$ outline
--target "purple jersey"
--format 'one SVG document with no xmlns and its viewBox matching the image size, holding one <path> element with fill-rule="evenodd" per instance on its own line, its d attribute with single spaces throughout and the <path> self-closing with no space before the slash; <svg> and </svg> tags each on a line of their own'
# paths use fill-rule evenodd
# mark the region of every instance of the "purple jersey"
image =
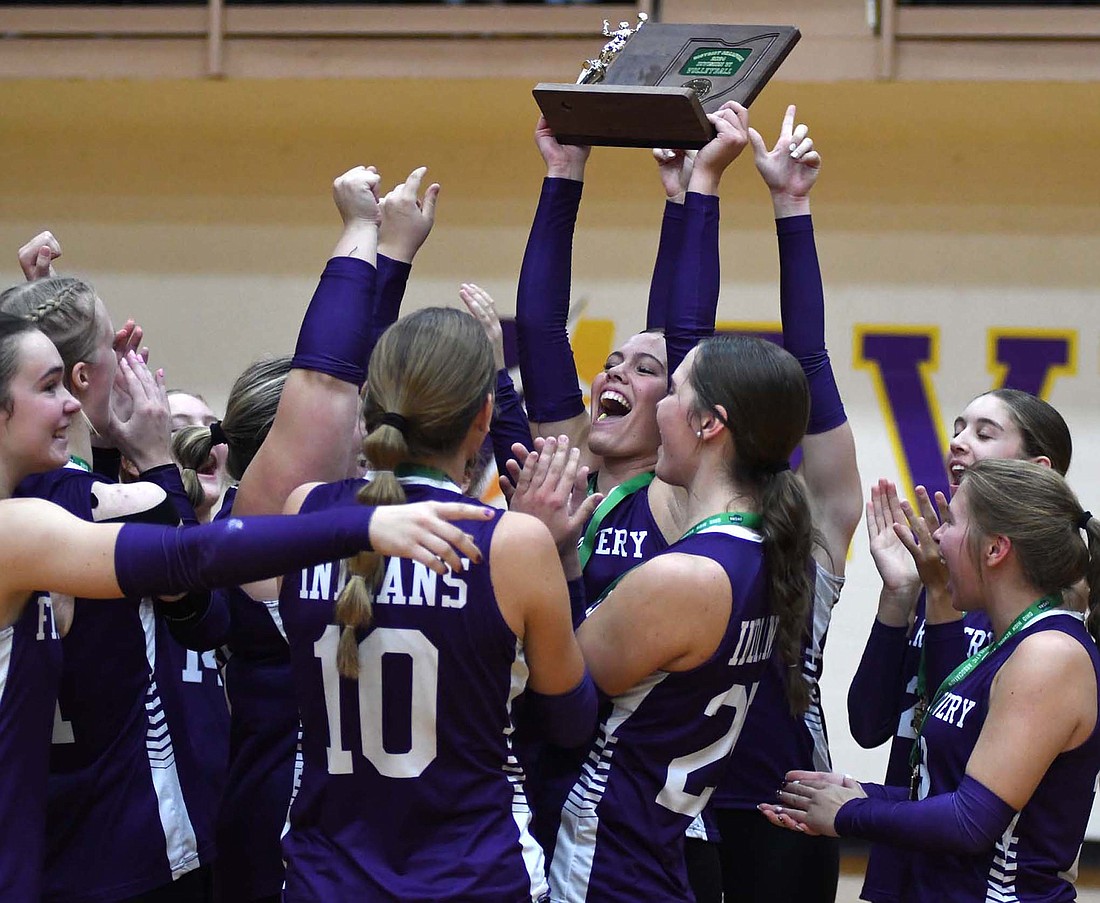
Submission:
<svg viewBox="0 0 1100 903">
<path fill-rule="evenodd" d="M 61 644 L 49 594 L 41 593 L 30 597 L 17 621 L 0 631 L 0 772 L 4 776 L 0 784 L 0 900 L 29 901 L 40 899 L 43 873 L 49 738 L 55 717 L 62 662 Z"/>
<path fill-rule="evenodd" d="M 1100 762 L 1100 719 L 1089 738 L 1078 747 L 1055 758 L 1024 808 L 1016 815 L 993 849 L 977 855 L 913 853 L 911 893 L 914 899 L 952 901 L 990 900 L 1007 901 L 1067 901 L 1076 899 L 1073 874 L 1092 805 Z M 1024 638 L 1039 631 L 1055 630 L 1076 638 L 1089 653 L 1097 679 L 1097 698 L 1100 705 L 1100 653 L 1078 615 L 1061 609 L 1041 613 L 1024 629 L 1007 640 L 929 709 L 921 739 L 921 782 L 918 798 L 952 792 L 958 788 L 988 712 L 990 687 L 998 671 Z"/>
<path fill-rule="evenodd" d="M 228 606 L 230 631 L 222 638 L 228 658 L 225 667 L 226 691 L 231 708 L 229 775 L 217 822 L 218 859 L 215 866 L 219 890 L 225 900 L 248 900 L 280 894 L 284 876 L 281 839 L 294 786 L 300 778 L 299 720 L 290 667 L 290 653 L 276 601 L 257 602 L 237 587 L 214 592 L 214 604 Z M 216 518 L 229 517 L 236 490 L 230 489 Z"/>
<path fill-rule="evenodd" d="M 62 640 L 64 661 L 50 752 L 44 900 L 112 901 L 156 888 L 199 866 L 201 860 L 213 856 L 213 810 L 208 807 L 203 778 L 179 719 L 181 704 L 178 690 L 156 665 L 162 648 L 152 601 L 135 599 L 108 602 L 76 598 L 72 603 L 71 623 Z M 23 480 L 16 495 L 46 498 L 86 521 L 112 519 L 102 499 L 93 493 L 93 484 L 105 484 L 104 479 L 70 466 Z"/>
<path fill-rule="evenodd" d="M 625 497 L 604 518 L 595 536 L 591 556 L 584 567 L 585 596 L 590 603 L 598 599 L 612 583 L 632 568 L 651 558 L 669 546 L 651 511 L 649 503 L 649 486 L 647 485 Z"/>
<path fill-rule="evenodd" d="M 755 809 L 761 801 L 771 799 L 790 770 L 832 771 L 819 686 L 825 642 L 832 612 L 843 585 L 843 578 L 831 574 L 815 562 L 811 622 L 803 650 L 802 674 L 810 689 L 810 706 L 802 717 L 792 716 L 786 694 L 786 668 L 776 657 L 771 661 L 758 689 L 753 706 L 746 719 L 739 743 L 732 754 L 729 766 L 711 802 L 712 806 L 724 809 Z"/>
<path fill-rule="evenodd" d="M 611 699 L 579 777 L 564 807 L 551 867 L 552 899 L 564 903 L 588 900 L 691 900 L 682 850 L 685 832 L 711 796 L 740 732 L 772 652 L 778 621 L 771 613 L 761 534 L 742 527 L 717 525 L 675 542 L 667 551 L 708 557 L 722 565 L 731 584 L 733 604 L 727 628 L 712 658 L 698 667 L 686 672 L 656 672 L 625 693 Z M 614 604 L 614 591 L 600 604 Z"/>
<path fill-rule="evenodd" d="M 418 563 L 391 558 L 374 596 L 372 626 L 359 634 L 359 681 L 340 678 L 335 660 L 341 629 L 334 621 L 334 604 L 347 577 L 340 561 L 319 566 L 284 577 L 280 608 L 290 647 L 295 690 L 302 718 L 304 770 L 283 847 L 287 864 L 285 900 L 528 901 L 543 899 L 547 892 L 542 851 L 532 839 L 522 774 L 510 747 L 512 702 L 526 684 L 527 670 L 522 645 L 504 621 L 493 590 L 487 558 L 497 519 L 463 525 L 487 559 L 459 574 L 438 575 Z M 450 481 L 417 476 L 400 478 L 410 501 L 468 501 Z M 316 488 L 301 507 L 305 512 L 353 504 L 362 480 L 349 480 Z"/>
<path fill-rule="evenodd" d="M 884 784 L 896 786 L 909 786 L 911 771 L 910 758 L 916 734 L 913 724 L 918 695 L 918 675 L 926 631 L 924 597 L 923 591 L 917 605 L 915 618 L 898 672 L 898 662 L 874 662 L 869 669 L 861 662 L 862 680 L 854 681 L 852 691 L 860 695 L 863 684 L 884 684 L 891 690 L 887 697 L 893 699 L 894 727 Z M 876 903 L 897 903 L 903 899 L 903 893 L 909 882 L 911 851 L 884 844 L 871 844 L 861 898 Z M 984 612 L 972 611 L 964 614 L 963 623 L 967 644 L 955 666 L 988 645 L 992 638 L 991 626 Z M 938 683 L 924 688 L 930 697 L 938 687 Z"/>
</svg>

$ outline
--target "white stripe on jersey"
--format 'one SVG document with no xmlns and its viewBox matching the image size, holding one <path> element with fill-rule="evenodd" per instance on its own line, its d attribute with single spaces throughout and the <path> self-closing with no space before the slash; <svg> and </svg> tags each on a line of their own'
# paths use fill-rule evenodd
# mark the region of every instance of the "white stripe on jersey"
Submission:
<svg viewBox="0 0 1100 903">
<path fill-rule="evenodd" d="M 13 625 L 0 630 L 0 702 L 1 704 L 6 686 L 13 648 L 13 643 L 15 626 Z"/>
<path fill-rule="evenodd" d="M 405 486 L 422 486 L 445 490 L 458 493 L 460 488 L 451 480 L 444 480 L 422 475 L 410 476 L 397 477 L 398 482 Z M 377 471 L 367 471 L 361 478 L 363 482 L 368 483 L 377 476 Z M 471 498 L 470 503 L 477 504 L 477 498 Z"/>
<path fill-rule="evenodd" d="M 712 840 L 708 835 L 705 823 L 703 820 L 702 812 L 694 817 L 685 832 L 685 837 L 692 839 L 707 841 Z"/>
<path fill-rule="evenodd" d="M 810 687 L 810 704 L 803 718 L 814 744 L 813 757 L 813 770 L 831 773 L 832 767 L 821 699 L 819 682 L 821 677 L 824 647 L 833 609 L 838 601 L 845 579 L 830 573 L 815 561 L 815 576 L 812 599 L 813 618 L 811 646 L 803 652 L 803 675 Z"/>
<path fill-rule="evenodd" d="M 293 805 L 300 789 L 304 766 L 303 743 L 303 732 L 300 720 L 299 722 L 293 771 L 291 792 L 283 828 L 280 834 L 280 840 L 286 837 L 291 828 L 290 818 Z M 284 869 L 287 863 L 283 859 Z"/>
<path fill-rule="evenodd" d="M 279 601 L 277 600 L 266 600 L 262 602 L 273 621 L 276 628 L 284 641 L 288 641 L 279 609 Z"/>
<path fill-rule="evenodd" d="M 512 788 L 513 798 L 511 809 L 518 831 L 518 837 L 524 863 L 529 879 L 530 900 L 537 901 L 545 899 L 549 887 L 546 875 L 544 852 L 530 832 L 532 816 L 524 785 L 525 775 L 522 766 L 512 752 L 512 736 L 514 729 L 512 719 L 513 702 L 524 690 L 528 682 L 529 672 L 521 642 L 517 638 L 507 703 L 508 725 L 504 732 L 508 752 L 502 768 Z"/>
<path fill-rule="evenodd" d="M 616 732 L 638 708 L 650 692 L 669 676 L 669 672 L 655 672 L 627 692 L 616 698 L 612 713 L 601 726 L 595 745 L 582 767 L 582 771 L 563 808 L 550 871 L 551 900 L 555 903 L 582 903 L 586 900 L 594 859 L 599 823 L 597 809 L 606 791 L 617 741 Z"/>
<path fill-rule="evenodd" d="M 994 857 L 987 880 L 986 903 L 1019 903 L 1015 887 L 1017 864 L 1017 852 L 1015 848 L 1018 841 L 1015 831 L 1020 815 L 1018 811 L 994 846 Z"/>
<path fill-rule="evenodd" d="M 200 866 L 195 832 L 188 814 L 176 766 L 170 730 L 154 676 L 156 658 L 156 622 L 152 601 L 144 598 L 138 608 L 145 637 L 150 680 L 146 693 L 145 705 L 147 717 L 146 746 L 153 787 L 157 801 L 158 813 L 165 836 L 167 860 L 174 880 Z"/>
<path fill-rule="evenodd" d="M 727 525 L 719 524 L 700 530 L 696 535 L 700 535 L 716 533 L 721 533 L 741 539 L 757 543 L 763 543 L 763 535 L 758 531 L 748 528 L 731 524 Z"/>
</svg>

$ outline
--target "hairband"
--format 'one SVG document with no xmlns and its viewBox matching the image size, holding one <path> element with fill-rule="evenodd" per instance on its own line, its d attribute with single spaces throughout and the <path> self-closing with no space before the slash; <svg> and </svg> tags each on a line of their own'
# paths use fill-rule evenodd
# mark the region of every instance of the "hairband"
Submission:
<svg viewBox="0 0 1100 903">
<path fill-rule="evenodd" d="M 773 475 L 781 473 L 790 470 L 790 462 L 785 460 L 781 462 L 769 465 L 762 465 L 760 469 L 766 473 Z"/>
<path fill-rule="evenodd" d="M 389 426 L 394 428 L 400 432 L 402 436 L 407 438 L 409 427 L 408 420 L 403 416 L 399 414 L 391 412 L 384 412 L 379 421 L 379 425 Z"/>
<path fill-rule="evenodd" d="M 1091 512 L 1086 510 L 1082 512 L 1076 523 L 1077 530 L 1082 530 L 1086 529 L 1089 522 L 1093 516 Z"/>
<path fill-rule="evenodd" d="M 209 425 L 209 429 L 211 438 L 211 442 L 213 446 L 224 445 L 228 445 L 228 439 L 224 431 L 220 420 L 216 420 Z"/>
</svg>

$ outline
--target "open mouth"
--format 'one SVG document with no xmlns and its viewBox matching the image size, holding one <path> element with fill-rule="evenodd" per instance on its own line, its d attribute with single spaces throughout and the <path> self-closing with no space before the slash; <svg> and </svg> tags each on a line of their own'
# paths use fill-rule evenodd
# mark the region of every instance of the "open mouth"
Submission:
<svg viewBox="0 0 1100 903">
<path fill-rule="evenodd" d="M 949 478 L 952 485 L 957 486 L 959 485 L 966 471 L 966 466 L 960 463 L 953 463 L 948 467 Z"/>
<path fill-rule="evenodd" d="M 216 478 L 217 472 L 217 462 L 214 456 L 210 455 L 204 464 L 197 470 L 197 474 L 202 477 Z"/>
<path fill-rule="evenodd" d="M 622 418 L 631 412 L 632 406 L 626 397 L 614 390 L 606 390 L 599 396 L 597 417 L 595 423 L 603 422 L 612 418 Z"/>
</svg>

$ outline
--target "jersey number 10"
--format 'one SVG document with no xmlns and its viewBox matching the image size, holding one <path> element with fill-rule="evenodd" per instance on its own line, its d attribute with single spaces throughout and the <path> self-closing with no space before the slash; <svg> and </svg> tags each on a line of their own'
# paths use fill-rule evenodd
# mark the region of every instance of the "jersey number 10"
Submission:
<svg viewBox="0 0 1100 903">
<path fill-rule="evenodd" d="M 376 628 L 358 644 L 359 677 L 357 683 L 360 737 L 362 754 L 382 775 L 392 778 L 414 778 L 419 776 L 437 756 L 436 715 L 439 653 L 437 648 L 420 630 L 395 628 Z M 387 752 L 383 743 L 383 699 L 385 695 L 382 661 L 386 653 L 407 655 L 412 662 L 411 727 L 411 744 L 407 751 L 396 753 Z M 320 660 L 329 736 L 327 758 L 329 774 L 350 774 L 353 770 L 352 751 L 343 748 L 340 700 L 341 682 L 337 666 L 337 651 L 342 627 L 330 624 L 314 645 L 314 656 Z"/>
</svg>

